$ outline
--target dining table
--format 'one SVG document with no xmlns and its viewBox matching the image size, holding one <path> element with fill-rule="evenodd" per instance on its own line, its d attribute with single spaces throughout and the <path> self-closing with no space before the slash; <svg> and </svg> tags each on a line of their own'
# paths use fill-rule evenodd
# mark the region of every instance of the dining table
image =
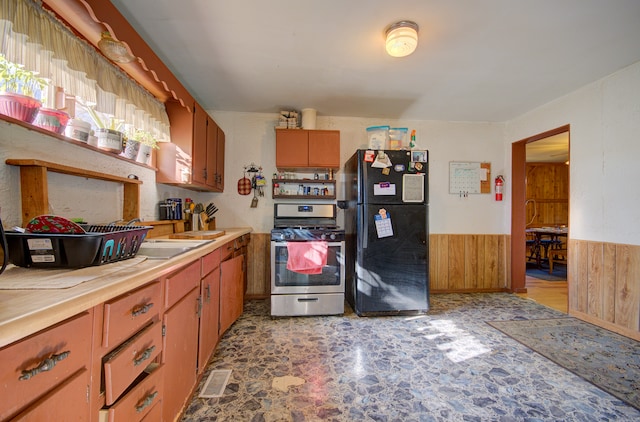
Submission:
<svg viewBox="0 0 640 422">
<path fill-rule="evenodd" d="M 532 254 L 529 256 L 534 258 L 538 267 L 540 268 L 543 261 L 548 261 L 549 249 L 555 245 L 559 245 L 564 242 L 559 237 L 568 237 L 568 226 L 562 225 L 563 226 L 545 227 L 538 227 L 528 228 L 525 230 L 526 234 L 532 234 L 534 238 L 531 247 Z"/>
</svg>

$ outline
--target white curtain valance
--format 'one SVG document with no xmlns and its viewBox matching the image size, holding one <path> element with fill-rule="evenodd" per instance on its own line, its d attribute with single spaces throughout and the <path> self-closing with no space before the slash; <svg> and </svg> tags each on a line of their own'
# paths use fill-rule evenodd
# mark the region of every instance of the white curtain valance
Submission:
<svg viewBox="0 0 640 422">
<path fill-rule="evenodd" d="M 120 69 L 105 58 L 91 45 L 76 36 L 48 11 L 44 10 L 40 0 L 2 0 L 0 8 L 0 51 L 9 61 L 23 65 L 26 69 L 39 72 L 40 76 L 50 80 L 54 85 L 63 87 L 68 94 L 80 97 L 87 103 L 95 104 L 95 110 L 108 114 L 137 128 L 151 133 L 160 141 L 170 141 L 169 128 L 169 121 L 164 104 L 157 99 Z"/>
</svg>

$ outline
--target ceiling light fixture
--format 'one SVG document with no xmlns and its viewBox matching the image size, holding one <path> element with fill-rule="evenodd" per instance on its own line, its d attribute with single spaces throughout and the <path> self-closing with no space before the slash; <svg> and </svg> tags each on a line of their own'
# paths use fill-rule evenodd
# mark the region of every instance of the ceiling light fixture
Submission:
<svg viewBox="0 0 640 422">
<path fill-rule="evenodd" d="M 109 32 L 106 31 L 101 33 L 101 38 L 97 44 L 102 53 L 108 58 L 118 63 L 129 63 L 135 60 L 135 58 L 129 51 L 127 47 L 123 43 L 112 38 Z"/>
<path fill-rule="evenodd" d="M 409 21 L 400 21 L 389 26 L 386 30 L 386 50 L 389 55 L 393 57 L 404 57 L 413 53 L 417 47 L 418 39 L 418 26 L 415 22 Z"/>
</svg>

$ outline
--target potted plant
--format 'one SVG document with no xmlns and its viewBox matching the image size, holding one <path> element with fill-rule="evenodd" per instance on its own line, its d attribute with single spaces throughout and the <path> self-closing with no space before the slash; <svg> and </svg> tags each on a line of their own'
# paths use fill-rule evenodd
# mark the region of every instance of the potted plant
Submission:
<svg viewBox="0 0 640 422">
<path fill-rule="evenodd" d="M 29 123 L 33 122 L 42 104 L 39 98 L 46 87 L 47 83 L 45 79 L 37 76 L 36 72 L 27 70 L 22 66 L 9 61 L 4 55 L 0 55 L 0 113 Z"/>
<path fill-rule="evenodd" d="M 113 117 L 107 116 L 103 116 L 99 113 L 89 106 L 84 106 L 85 109 L 97 128 L 95 131 L 95 135 L 97 139 L 97 147 L 104 150 L 112 152 L 117 154 L 121 154 L 123 150 L 125 142 L 125 138 L 124 133 L 120 130 L 123 126 L 123 122 Z"/>
<path fill-rule="evenodd" d="M 133 159 L 142 164 L 149 164 L 151 156 L 151 150 L 159 148 L 157 144 L 157 139 L 149 132 L 138 129 L 130 136 L 128 138 L 122 155 L 128 158 Z"/>
</svg>

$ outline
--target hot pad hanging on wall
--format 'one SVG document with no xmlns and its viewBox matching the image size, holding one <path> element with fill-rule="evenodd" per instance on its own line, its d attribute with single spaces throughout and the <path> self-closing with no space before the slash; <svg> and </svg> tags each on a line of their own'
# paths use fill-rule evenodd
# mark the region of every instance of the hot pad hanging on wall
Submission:
<svg viewBox="0 0 640 422">
<path fill-rule="evenodd" d="M 238 182 L 238 193 L 241 195 L 248 195 L 251 193 L 252 187 L 252 183 L 250 179 L 246 177 L 246 171 L 243 176 Z"/>
</svg>

